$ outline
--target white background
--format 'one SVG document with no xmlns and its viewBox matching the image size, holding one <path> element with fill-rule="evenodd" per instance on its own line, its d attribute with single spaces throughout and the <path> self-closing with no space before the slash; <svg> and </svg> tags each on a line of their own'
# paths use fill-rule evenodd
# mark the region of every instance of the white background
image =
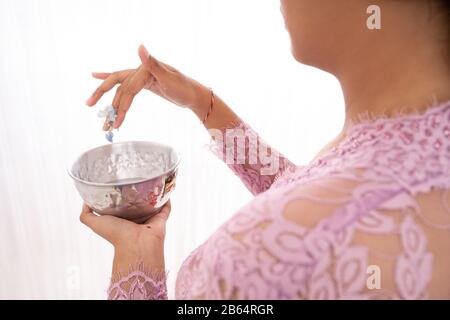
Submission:
<svg viewBox="0 0 450 320">
<path fill-rule="evenodd" d="M 343 122 L 343 100 L 338 83 L 332 76 L 298 63 L 291 57 L 289 39 L 284 27 L 277 0 L 129 0 L 125 1 L 87 0 L 0 0 L 0 298 L 7 299 L 104 299 L 110 275 L 112 256 L 112 247 L 78 221 L 81 201 L 66 171 L 67 162 L 86 149 L 106 143 L 97 114 L 99 108 L 89 109 L 83 104 L 99 82 L 90 77 L 91 71 L 108 71 L 139 66 L 137 47 L 142 43 L 158 58 L 214 89 L 231 107 L 269 142 L 297 164 L 305 164 L 339 131 Z M 177 270 L 185 257 L 222 223 L 252 197 L 228 168 L 203 147 L 209 140 L 206 131 L 189 111 L 178 108 L 144 91 L 136 100 L 116 140 L 150 140 L 170 144 L 183 156 L 177 186 L 172 198 L 172 212 L 168 226 L 166 250 L 166 266 L 170 270 L 169 289 L 172 298 Z M 113 97 L 111 93 L 101 100 L 100 106 L 108 105 Z"/>
</svg>

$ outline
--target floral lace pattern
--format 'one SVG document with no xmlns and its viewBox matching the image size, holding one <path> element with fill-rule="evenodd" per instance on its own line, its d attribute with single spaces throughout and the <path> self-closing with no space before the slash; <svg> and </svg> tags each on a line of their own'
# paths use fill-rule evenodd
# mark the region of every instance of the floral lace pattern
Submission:
<svg viewBox="0 0 450 320">
<path fill-rule="evenodd" d="M 116 276 L 117 279 L 111 281 L 111 284 L 108 290 L 108 300 L 167 300 L 166 273 L 162 272 L 145 272 L 143 266 L 139 265 L 135 270 L 131 270 L 129 274 L 125 276 Z"/>
<path fill-rule="evenodd" d="M 226 162 L 228 166 L 241 180 L 250 192 L 255 195 L 267 190 L 277 178 L 287 172 L 295 170 L 296 166 L 276 150 L 272 148 L 253 130 L 242 120 L 239 120 L 219 130 L 222 132 L 221 139 L 212 142 L 209 148 L 219 159 Z M 265 158 L 263 153 L 270 153 L 270 158 Z M 234 139 L 229 139 L 228 137 L 234 137 Z M 261 162 L 264 157 L 266 161 Z"/>
<path fill-rule="evenodd" d="M 394 118 L 369 121 L 351 127 L 345 140 L 336 147 L 304 167 L 296 167 L 282 157 L 279 173 L 261 178 L 257 173 L 261 164 L 249 165 L 244 163 L 230 166 L 257 197 L 242 208 L 186 259 L 178 274 L 176 288 L 176 298 L 181 299 L 403 299 L 450 298 L 450 259 L 447 254 L 450 249 L 450 102 L 429 109 L 423 114 L 399 116 Z M 247 125 L 240 123 L 240 128 L 252 131 Z"/>
</svg>

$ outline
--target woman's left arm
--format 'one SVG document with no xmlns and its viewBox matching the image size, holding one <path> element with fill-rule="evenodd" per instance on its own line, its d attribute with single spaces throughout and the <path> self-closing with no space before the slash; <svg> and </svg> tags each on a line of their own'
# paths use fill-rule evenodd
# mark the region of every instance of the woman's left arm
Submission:
<svg viewBox="0 0 450 320">
<path fill-rule="evenodd" d="M 107 215 L 97 216 L 88 206 L 84 205 L 80 217 L 81 222 L 88 226 L 96 233 L 111 243 L 114 247 L 114 259 L 112 269 L 111 285 L 108 291 L 108 299 L 123 299 L 148 300 L 167 299 L 166 276 L 164 257 L 164 245 L 166 221 L 170 213 L 171 207 L 169 201 L 160 212 L 152 217 L 142 225 L 116 217 Z"/>
</svg>

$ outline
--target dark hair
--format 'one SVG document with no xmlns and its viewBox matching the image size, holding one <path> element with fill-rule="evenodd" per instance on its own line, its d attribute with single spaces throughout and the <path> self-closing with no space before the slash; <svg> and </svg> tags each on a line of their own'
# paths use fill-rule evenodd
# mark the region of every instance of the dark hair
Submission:
<svg viewBox="0 0 450 320">
<path fill-rule="evenodd" d="M 450 43 L 450 1 L 448 0 L 443 0 L 441 1 L 444 18 L 446 23 L 445 40 L 448 43 Z M 447 59 L 450 60 L 450 45 L 447 45 Z"/>
<path fill-rule="evenodd" d="M 435 19 L 433 18 L 441 19 L 445 22 L 445 26 L 443 32 L 439 34 L 439 39 L 448 43 L 450 42 L 450 0 L 428 0 L 430 5 L 429 4 L 430 12 L 430 18 Z M 450 60 L 450 45 L 447 45 L 447 59 Z"/>
<path fill-rule="evenodd" d="M 440 8 L 442 11 L 443 18 L 444 18 L 447 24 L 447 32 L 450 31 L 450 1 L 446 0 L 440 0 Z"/>
</svg>

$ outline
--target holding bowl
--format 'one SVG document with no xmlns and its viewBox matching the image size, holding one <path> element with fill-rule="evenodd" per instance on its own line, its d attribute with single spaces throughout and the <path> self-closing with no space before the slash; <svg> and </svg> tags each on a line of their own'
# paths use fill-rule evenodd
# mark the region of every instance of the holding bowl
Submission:
<svg viewBox="0 0 450 320">
<path fill-rule="evenodd" d="M 134 141 L 132 142 L 121 142 L 106 145 L 89 150 L 78 157 L 69 170 L 69 175 L 73 178 L 76 188 L 85 203 L 93 209 L 96 213 L 104 215 L 112 215 L 139 223 L 143 222 L 158 212 L 169 199 L 171 193 L 174 189 L 178 166 L 180 160 L 178 154 L 169 146 L 152 142 Z"/>
</svg>

